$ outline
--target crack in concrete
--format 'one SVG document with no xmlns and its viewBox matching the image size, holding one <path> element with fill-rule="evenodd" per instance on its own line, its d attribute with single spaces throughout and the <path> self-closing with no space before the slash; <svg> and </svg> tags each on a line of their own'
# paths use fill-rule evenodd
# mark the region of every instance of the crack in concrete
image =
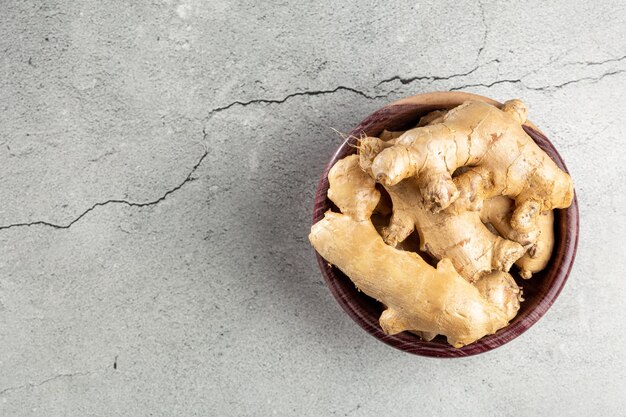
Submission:
<svg viewBox="0 0 626 417">
<path fill-rule="evenodd" d="M 303 96 L 315 96 L 335 93 L 339 91 L 348 91 L 354 93 L 371 100 L 388 96 L 390 94 L 377 95 L 373 96 L 355 88 L 343 86 L 337 86 L 336 88 L 328 90 L 321 90 L 305 91 L 292 93 L 280 99 L 254 99 L 247 101 L 235 101 L 223 106 L 212 109 L 208 115 L 208 119 L 214 114 L 227 110 L 235 106 L 240 106 L 245 107 L 249 105 L 261 103 L 266 104 L 280 104 L 285 102 L 294 97 Z"/>
<path fill-rule="evenodd" d="M 109 156 L 114 154 L 118 151 L 114 150 L 108 150 L 103 154 L 99 156 L 88 160 L 90 162 L 97 162 Z"/>
<path fill-rule="evenodd" d="M 383 80 L 374 86 L 375 89 L 383 84 L 395 81 L 399 81 L 402 85 L 406 85 L 411 83 L 415 81 L 420 81 L 425 80 L 434 81 L 449 80 L 455 78 L 467 76 L 473 73 L 484 66 L 488 65 L 495 62 L 500 62 L 500 59 L 495 59 L 483 64 L 476 65 L 468 71 L 463 73 L 452 74 L 448 76 L 418 76 L 410 77 L 406 78 L 399 75 L 395 75 L 389 78 Z"/>
<path fill-rule="evenodd" d="M 488 84 L 480 83 L 472 84 L 468 84 L 450 88 L 450 91 L 454 91 L 461 90 L 466 88 L 475 87 L 484 87 L 489 88 L 495 85 L 503 83 L 522 83 L 523 86 L 523 84 L 521 79 L 505 79 L 501 80 L 497 80 L 493 82 Z"/>
<path fill-rule="evenodd" d="M 516 79 L 507 79 L 497 80 L 490 83 L 482 83 L 466 84 L 449 88 L 449 91 L 456 91 L 472 87 L 484 87 L 489 88 L 495 85 L 503 83 L 521 84 L 526 89 L 539 91 L 546 90 L 555 90 L 571 84 L 587 81 L 597 82 L 608 76 L 616 75 L 625 72 L 626 70 L 618 70 L 605 73 L 598 77 L 584 77 L 577 79 L 567 81 L 561 84 L 536 87 L 528 86 L 523 82 L 524 78 L 535 73 L 541 69 L 552 64 L 562 57 L 563 53 L 555 58 L 551 58 L 549 62 L 535 70 L 527 73 L 520 78 Z M 477 65 L 465 73 L 459 73 L 446 76 L 417 76 L 405 78 L 399 75 L 395 75 L 389 78 L 383 80 L 376 84 L 375 88 L 389 82 L 398 81 L 404 85 L 417 81 L 427 80 L 432 81 L 449 80 L 455 78 L 467 76 L 473 73 L 482 67 L 495 62 L 500 62 L 500 59 L 494 59 L 483 64 Z M 626 56 L 610 59 L 602 61 L 594 62 L 582 62 L 577 64 L 585 64 L 589 66 L 605 64 L 609 62 L 617 62 L 626 60 Z M 478 50 L 477 61 L 484 48 L 484 45 Z M 484 19 L 484 11 L 481 6 L 482 13 Z M 564 64 L 567 65 L 574 63 Z"/>
<path fill-rule="evenodd" d="M 585 81 L 592 81 L 592 83 L 596 83 L 608 76 L 611 76 L 623 73 L 626 73 L 626 70 L 618 70 L 609 72 L 603 74 L 598 77 L 585 77 L 568 81 L 564 83 L 558 85 L 550 86 L 556 89 L 561 88 L 568 85 L 577 83 Z"/>
<path fill-rule="evenodd" d="M 53 376 L 36 383 L 32 383 L 30 382 L 22 385 L 4 388 L 5 389 L 0 390 L 0 395 L 10 392 L 15 391 L 26 388 L 31 388 L 38 387 L 45 384 L 60 378 L 72 378 L 78 376 L 85 376 L 89 375 L 93 373 L 93 370 L 88 372 L 80 372 L 60 374 Z"/>
<path fill-rule="evenodd" d="M 94 204 L 72 220 L 66 224 L 56 224 L 45 221 L 36 221 L 24 223 L 18 223 L 2 226 L 0 226 L 0 230 L 9 229 L 11 228 L 36 226 L 38 225 L 51 227 L 57 229 L 68 229 L 74 224 L 98 207 L 105 206 L 109 204 L 123 204 L 132 207 L 143 207 L 156 205 L 163 201 L 170 195 L 183 187 L 187 183 L 195 180 L 192 176 L 202 163 L 208 154 L 208 150 L 205 151 L 198 161 L 192 168 L 184 180 L 173 188 L 168 190 L 161 196 L 155 200 L 144 202 L 134 202 L 121 199 L 111 199 L 103 202 L 99 202 Z M 206 132 L 203 132 L 206 138 Z"/>
<path fill-rule="evenodd" d="M 578 79 L 570 80 L 560 84 L 554 85 L 549 85 L 537 87 L 534 87 L 524 84 L 523 79 L 509 79 L 497 80 L 491 83 L 487 84 L 484 83 L 468 84 L 450 88 L 450 92 L 472 87 L 484 87 L 489 88 L 495 85 L 503 83 L 520 84 L 525 88 L 529 90 L 541 91 L 546 90 L 556 90 L 569 85 L 591 80 L 595 84 L 606 77 L 624 73 L 626 73 L 626 70 L 617 70 L 602 74 L 598 77 L 583 77 Z"/>
<path fill-rule="evenodd" d="M 626 55 L 616 58 L 612 58 L 601 61 L 587 61 L 569 62 L 564 65 L 576 65 L 595 66 L 602 65 L 611 62 L 620 62 L 624 60 L 626 60 Z"/>
</svg>

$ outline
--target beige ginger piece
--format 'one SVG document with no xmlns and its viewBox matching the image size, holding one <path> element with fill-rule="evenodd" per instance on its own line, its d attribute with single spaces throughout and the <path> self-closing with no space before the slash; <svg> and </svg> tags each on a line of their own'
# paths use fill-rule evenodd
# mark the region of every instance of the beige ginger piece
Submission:
<svg viewBox="0 0 626 417">
<path fill-rule="evenodd" d="M 520 233 L 511 227 L 510 221 L 512 213 L 514 209 L 514 202 L 507 197 L 499 196 L 485 201 L 480 214 L 481 220 L 485 223 L 491 224 L 502 237 L 515 241 L 527 248 L 527 252 L 521 258 L 516 261 L 519 271 L 521 277 L 527 279 L 531 278 L 532 274 L 542 270 L 546 267 L 551 257 L 554 244 L 554 212 L 550 210 L 540 214 L 537 219 L 537 230 L 530 233 Z"/>
<path fill-rule="evenodd" d="M 411 177 L 393 186 L 385 187 L 391 198 L 393 212 L 389 226 L 383 229 L 383 237 L 385 242 L 393 246 L 402 241 L 416 228 L 420 236 L 421 250 L 426 251 L 437 259 L 449 258 L 460 275 L 472 282 L 493 270 L 508 271 L 515 261 L 524 255 L 525 250 L 520 244 L 493 234 L 484 225 L 478 212 L 468 211 L 457 213 L 446 210 L 434 213 L 428 209 L 420 194 L 417 182 Z"/>
<path fill-rule="evenodd" d="M 539 230 L 534 230 L 528 233 L 521 233 L 515 230 L 511 225 L 511 217 L 514 210 L 514 201 L 507 197 L 503 196 L 497 196 L 483 202 L 480 212 L 480 218 L 482 222 L 491 224 L 500 235 L 505 238 L 517 242 L 527 248 L 533 245 L 537 240 L 539 236 Z"/>
<path fill-rule="evenodd" d="M 507 313 L 501 306 L 491 303 L 481 295 L 480 291 L 462 278 L 447 259 L 441 261 L 436 269 L 429 265 L 415 253 L 396 249 L 386 245 L 370 221 L 362 219 L 369 217 L 379 202 L 380 196 L 371 177 L 355 167 L 359 167 L 358 159 L 354 155 L 337 162 L 329 172 L 329 194 L 344 214 L 328 212 L 324 219 L 314 225 L 309 238 L 317 251 L 329 262 L 340 268 L 362 291 L 385 304 L 387 309 L 381 318 L 381 326 L 385 332 L 392 334 L 407 330 L 412 331 L 428 341 L 438 334 L 444 334 L 452 345 L 459 347 L 497 330 L 507 324 Z M 490 287 L 498 285 L 495 281 Z"/>
<path fill-rule="evenodd" d="M 395 139 L 404 134 L 404 131 L 392 131 L 384 130 L 380 133 L 379 138 L 384 141 L 390 141 Z"/>
<path fill-rule="evenodd" d="M 325 218 L 313 225 L 309 238 L 314 247 L 321 256 L 344 272 L 363 293 L 380 301 L 387 306 L 380 319 L 380 325 L 387 335 L 409 330 L 423 331 L 445 335 L 451 345 L 458 347 L 471 343 L 486 335 L 491 334 L 508 324 L 506 314 L 494 305 L 484 299 L 476 288 L 457 273 L 449 260 L 443 259 L 434 269 L 415 253 L 398 250 L 384 243 L 370 221 L 358 221 L 347 215 L 327 211 Z"/>
<path fill-rule="evenodd" d="M 556 208 L 569 207 L 573 197 L 573 188 L 570 176 L 560 170 L 547 154 L 540 149 L 521 127 L 527 116 L 526 106 L 520 100 L 510 100 L 500 109 L 484 102 L 469 101 L 448 111 L 439 122 L 409 130 L 395 140 L 393 146 L 383 149 L 378 153 L 370 152 L 370 160 L 362 166 L 370 170 L 377 182 L 387 186 L 395 185 L 407 177 L 416 177 L 419 182 L 421 192 L 430 209 L 435 212 L 444 209 L 457 200 L 460 194 L 452 176 L 456 169 L 466 166 L 474 167 L 471 172 L 462 175 L 471 177 L 470 182 L 474 183 L 478 201 L 498 195 L 505 195 L 515 199 L 516 205 L 511 221 L 512 227 L 523 234 L 537 228 L 536 223 L 539 213 Z M 360 144 L 360 149 L 367 149 L 372 138 L 364 138 Z M 455 210 L 463 209 L 460 201 Z"/>
<path fill-rule="evenodd" d="M 430 124 L 434 124 L 441 123 L 447 111 L 435 110 L 421 117 L 418 123 L 417 127 L 425 126 Z M 382 140 L 386 140 L 382 136 L 378 137 Z M 397 135 L 398 137 L 402 135 Z M 399 133 L 401 132 L 396 132 Z"/>
<path fill-rule="evenodd" d="M 328 176 L 329 184 L 328 197 L 342 212 L 358 220 L 368 220 L 380 201 L 380 193 L 375 187 L 375 183 L 373 179 L 360 169 L 359 162 L 359 157 L 356 155 L 350 155 L 336 162 L 329 171 Z"/>
<path fill-rule="evenodd" d="M 496 306 L 505 313 L 506 317 L 510 322 L 516 315 L 519 310 L 522 299 L 522 292 L 518 285 L 510 274 L 500 271 L 495 271 L 474 283 L 480 294 L 489 302 Z M 413 332 L 424 340 L 430 341 L 436 337 L 437 333 L 427 332 Z"/>
<path fill-rule="evenodd" d="M 533 274 L 545 269 L 551 258 L 554 246 L 554 213 L 552 209 L 548 211 L 540 214 L 537 220 L 538 228 L 540 232 L 537 240 L 534 245 L 530 247 L 526 254 L 515 263 L 519 268 L 519 273 L 522 278 L 527 279 L 531 278 Z"/>
<path fill-rule="evenodd" d="M 449 258 L 458 272 L 464 277 L 472 282 L 493 270 L 508 271 L 513 263 L 524 255 L 525 249 L 518 243 L 496 236 L 485 227 L 477 211 L 461 211 L 457 213 L 451 208 L 436 212 L 430 211 L 421 194 L 418 181 L 414 178 L 408 178 L 395 185 L 384 187 L 392 199 L 393 213 L 389 226 L 382 230 L 383 240 L 393 246 L 403 241 L 415 228 L 420 236 L 421 250 L 428 252 L 437 259 Z M 359 145 L 359 162 L 364 171 L 371 173 L 371 164 L 372 156 L 393 145 L 376 138 L 370 138 Z"/>
<path fill-rule="evenodd" d="M 520 303 L 522 300 L 522 292 L 511 275 L 505 272 L 499 271 L 495 271 L 479 280 L 474 284 L 484 298 L 489 302 L 496 306 L 505 313 L 508 320 L 512 320 L 516 315 L 520 307 Z"/>
</svg>

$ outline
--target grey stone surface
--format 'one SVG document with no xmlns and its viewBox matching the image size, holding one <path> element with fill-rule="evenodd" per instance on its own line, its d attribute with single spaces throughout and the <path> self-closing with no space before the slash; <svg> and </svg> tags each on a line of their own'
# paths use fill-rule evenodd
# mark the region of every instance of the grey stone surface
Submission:
<svg viewBox="0 0 626 417">
<path fill-rule="evenodd" d="M 626 4 L 622 1 L 482 2 L 435 1 L 265 2 L 213 0 L 39 2 L 6 0 L 0 14 L 0 202 L 0 416 L 247 416 L 494 415 L 625 416 L 626 410 L 625 316 L 626 150 L 624 119 L 626 87 Z M 549 313 L 525 335 L 490 353 L 462 360 L 437 360 L 411 356 L 387 347 L 364 333 L 340 309 L 323 284 L 307 239 L 314 188 L 324 164 L 340 141 L 331 128 L 346 132 L 365 116 L 391 100 L 423 91 L 462 89 L 501 99 L 520 97 L 528 103 L 533 121 L 549 134 L 569 166 L 579 195 L 582 224 L 578 257 L 567 286 Z"/>
</svg>

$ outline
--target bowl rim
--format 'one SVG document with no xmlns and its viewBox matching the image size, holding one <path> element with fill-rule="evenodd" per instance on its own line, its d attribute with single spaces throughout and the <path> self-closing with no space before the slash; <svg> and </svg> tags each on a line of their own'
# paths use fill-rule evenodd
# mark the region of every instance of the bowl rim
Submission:
<svg viewBox="0 0 626 417">
<path fill-rule="evenodd" d="M 408 332 L 392 335 L 385 334 L 380 327 L 377 320 L 374 322 L 364 314 L 355 302 L 345 295 L 337 284 L 337 278 L 331 266 L 315 251 L 316 257 L 325 282 L 334 297 L 346 313 L 364 330 L 379 340 L 402 351 L 421 356 L 444 358 L 465 357 L 487 352 L 505 344 L 516 338 L 538 322 L 554 303 L 563 289 L 573 265 L 577 250 L 579 230 L 579 216 L 577 199 L 575 191 L 571 207 L 555 211 L 566 220 L 559 222 L 561 236 L 555 243 L 552 256 L 554 259 L 557 245 L 564 246 L 558 254 L 560 262 L 554 266 L 556 270 L 552 283 L 533 308 L 521 319 L 513 322 L 506 327 L 473 343 L 462 348 L 456 348 L 441 342 L 427 342 Z M 354 153 L 352 142 L 379 121 L 395 113 L 410 112 L 424 114 L 435 109 L 452 108 L 468 100 L 479 100 L 501 107 L 502 103 L 487 97 L 465 92 L 433 92 L 410 96 L 393 102 L 379 109 L 364 119 L 349 133 L 347 137 L 332 155 L 324 170 L 317 187 L 314 205 L 312 224 L 320 220 L 330 205 L 327 198 L 328 182 L 328 172 L 337 160 L 350 153 Z M 569 173 L 562 158 L 554 146 L 548 139 L 535 125 L 529 121 L 523 125 L 524 129 L 539 146 L 547 152 L 561 169 Z M 420 116 L 413 114 L 412 121 Z"/>
</svg>

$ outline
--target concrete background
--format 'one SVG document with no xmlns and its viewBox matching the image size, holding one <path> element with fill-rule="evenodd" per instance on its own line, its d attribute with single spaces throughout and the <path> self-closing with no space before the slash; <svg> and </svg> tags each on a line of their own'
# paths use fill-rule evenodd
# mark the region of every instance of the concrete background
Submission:
<svg viewBox="0 0 626 417">
<path fill-rule="evenodd" d="M 368 416 L 373 415 L 626 416 L 626 333 L 625 183 L 626 3 L 622 1 L 483 2 L 433 1 L 274 2 L 177 0 L 128 2 L 109 0 L 31 2 L 5 0 L 0 17 L 0 416 Z M 323 166 L 340 140 L 331 128 L 345 132 L 378 107 L 394 99 L 423 91 L 461 89 L 503 100 L 520 96 L 529 104 L 531 119 L 547 132 L 570 167 L 579 197 L 582 223 L 578 257 L 566 288 L 549 313 L 523 336 L 494 352 L 462 360 L 438 360 L 411 356 L 387 347 L 365 333 L 341 311 L 323 284 L 307 236 L 314 189 Z"/>
</svg>

